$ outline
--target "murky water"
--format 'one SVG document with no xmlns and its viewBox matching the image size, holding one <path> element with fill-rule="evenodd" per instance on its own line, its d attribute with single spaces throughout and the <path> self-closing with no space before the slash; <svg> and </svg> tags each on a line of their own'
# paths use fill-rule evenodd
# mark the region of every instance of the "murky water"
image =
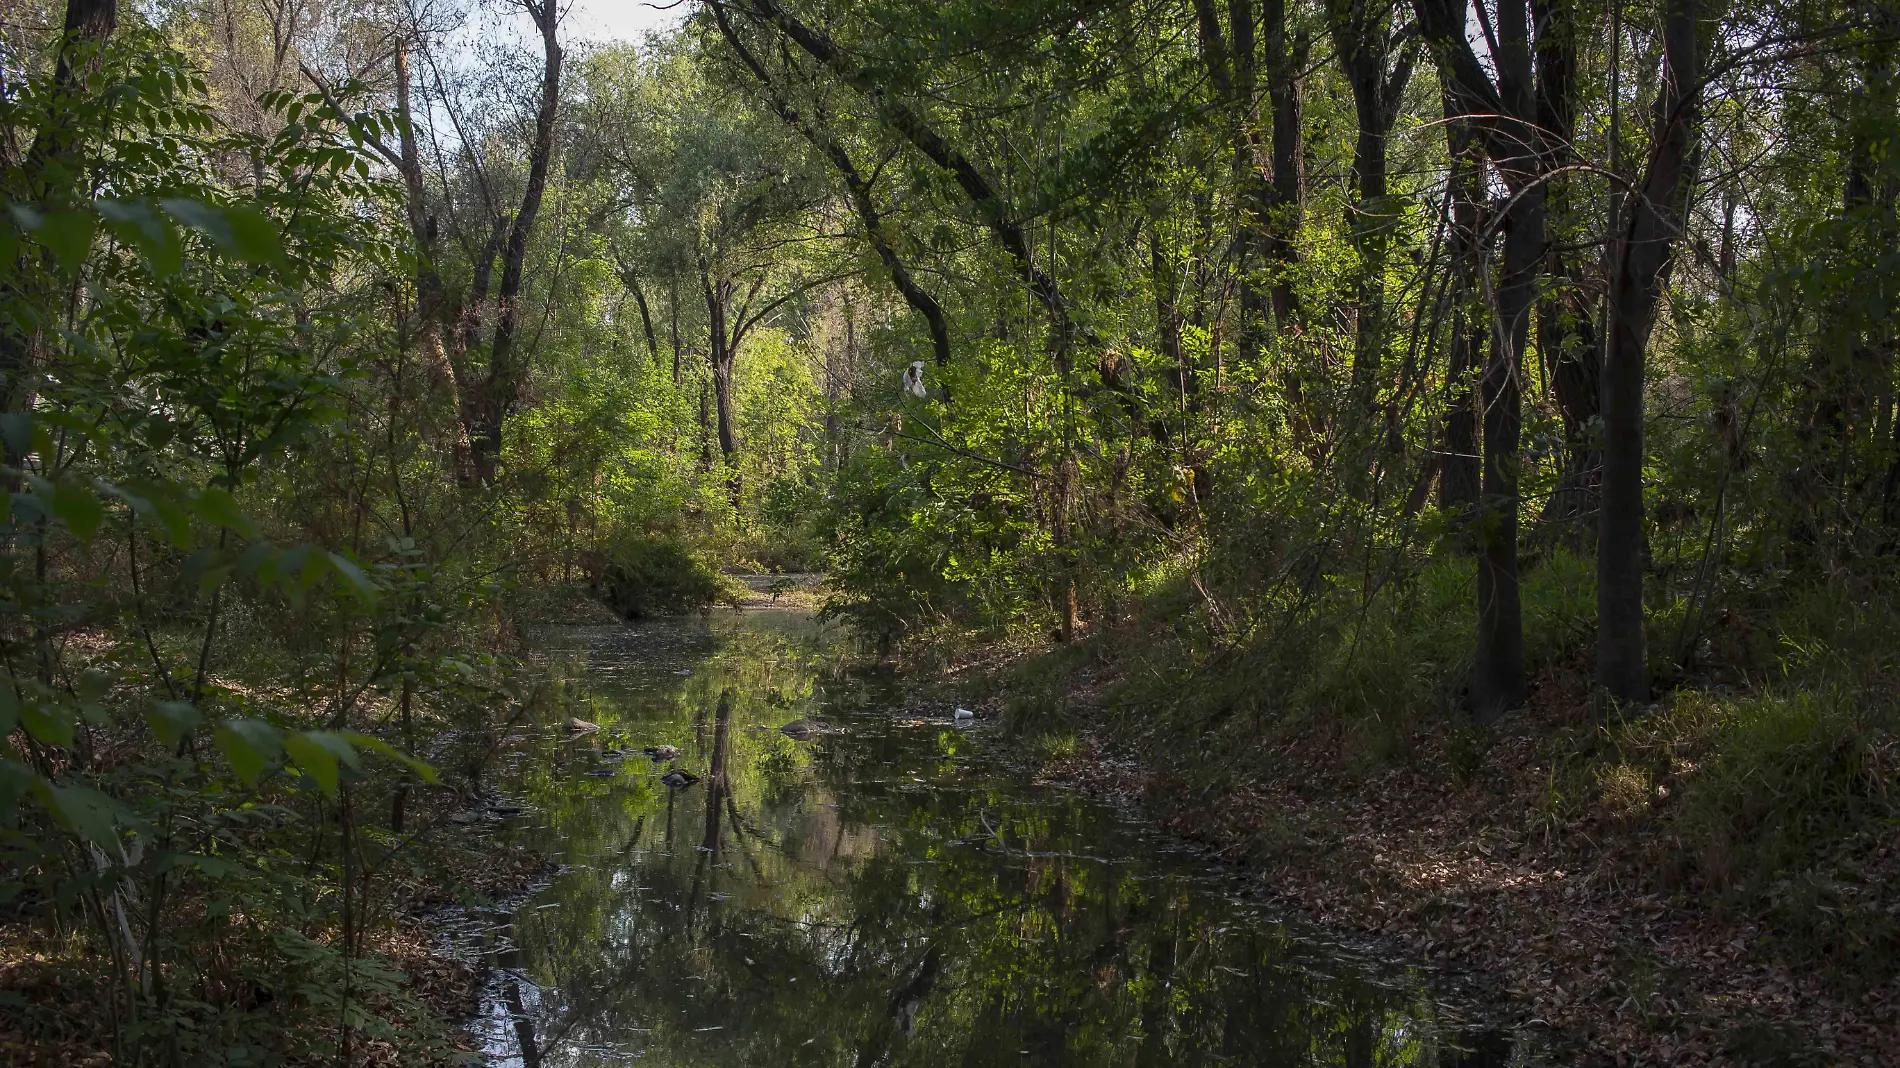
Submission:
<svg viewBox="0 0 1900 1068">
<path fill-rule="evenodd" d="M 599 732 L 525 756 L 512 791 L 529 809 L 513 821 L 570 867 L 513 913 L 476 926 L 497 970 L 480 1030 L 493 1066 L 692 1065 L 794 1066 L 1503 1065 L 1535 1062 L 1507 1034 L 1476 1028 L 1432 997 L 1417 974 L 1314 937 L 1242 898 L 1235 874 L 1197 858 L 1128 814 L 1022 778 L 1002 757 L 1011 740 L 987 727 L 953 724 L 945 707 L 909 707 L 898 681 L 841 672 L 837 648 L 806 615 L 758 611 L 617 627 L 550 628 L 542 647 L 582 666 Z M 648 745 L 674 745 L 694 784 L 670 790 L 659 777 L 676 765 L 639 754 Z M 802 741 L 778 729 L 800 719 L 822 728 Z"/>
</svg>

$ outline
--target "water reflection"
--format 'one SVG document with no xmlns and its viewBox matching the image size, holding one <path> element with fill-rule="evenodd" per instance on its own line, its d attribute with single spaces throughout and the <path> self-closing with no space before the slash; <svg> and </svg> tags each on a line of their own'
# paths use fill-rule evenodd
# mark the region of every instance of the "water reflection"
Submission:
<svg viewBox="0 0 1900 1068">
<path fill-rule="evenodd" d="M 983 749 L 1005 743 L 907 709 L 894 681 L 842 672 L 813 623 L 793 614 L 757 613 L 695 621 L 553 631 L 542 642 L 553 654 L 583 657 L 600 734 L 572 742 L 550 740 L 518 770 L 518 791 L 536 806 L 523 823 L 571 867 L 521 908 L 495 942 L 500 971 L 483 1025 L 492 1064 L 530 1067 L 622 1064 L 891 1066 L 1160 1065 L 1501 1065 L 1531 1062 L 1501 1033 L 1474 1032 L 1426 997 L 1415 975 L 1316 942 L 1234 899 L 1232 877 L 1171 849 L 1129 818 L 1074 795 L 1022 783 Z M 696 784 L 670 790 L 642 746 L 676 745 Z M 803 742 L 777 728 L 798 719 L 816 727 Z"/>
</svg>

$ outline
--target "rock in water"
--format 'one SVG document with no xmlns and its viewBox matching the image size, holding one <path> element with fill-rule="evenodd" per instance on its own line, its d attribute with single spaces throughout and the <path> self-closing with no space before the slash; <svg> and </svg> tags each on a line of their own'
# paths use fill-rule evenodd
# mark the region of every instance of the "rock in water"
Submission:
<svg viewBox="0 0 1900 1068">
<path fill-rule="evenodd" d="M 678 769 L 673 769 L 660 777 L 660 781 L 670 789 L 683 789 L 689 787 L 698 781 L 699 777 L 691 773 Z"/>
<path fill-rule="evenodd" d="M 598 724 L 580 719 L 576 717 L 570 717 L 567 722 L 567 728 L 570 733 L 577 734 L 591 733 L 596 732 L 600 729 Z"/>
<path fill-rule="evenodd" d="M 680 755 L 679 748 L 669 745 L 652 745 L 644 748 L 643 753 L 655 762 L 662 762 L 676 760 Z"/>
<path fill-rule="evenodd" d="M 795 740 L 805 740 L 819 733 L 821 729 L 819 725 L 809 720 L 802 719 L 792 721 L 783 725 L 779 728 L 780 732 Z"/>
</svg>

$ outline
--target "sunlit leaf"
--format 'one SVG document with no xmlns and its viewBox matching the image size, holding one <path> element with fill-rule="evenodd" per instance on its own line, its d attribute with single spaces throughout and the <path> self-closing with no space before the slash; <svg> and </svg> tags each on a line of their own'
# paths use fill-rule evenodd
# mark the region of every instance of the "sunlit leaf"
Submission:
<svg viewBox="0 0 1900 1068">
<path fill-rule="evenodd" d="M 359 758 L 347 741 L 339 735 L 325 731 L 302 731 L 286 735 L 283 740 L 283 747 L 290 760 L 310 776 L 325 794 L 335 794 L 339 779 L 339 763 L 355 770 L 360 770 Z"/>
<path fill-rule="evenodd" d="M 239 508 L 234 497 L 225 489 L 218 487 L 207 487 L 199 494 L 195 503 L 195 509 L 203 519 L 218 526 L 224 527 L 248 539 L 259 537 L 257 525 Z"/>
<path fill-rule="evenodd" d="M 324 553 L 332 568 L 365 604 L 374 602 L 379 589 L 371 578 L 367 576 L 355 562 L 334 552 Z"/>
</svg>

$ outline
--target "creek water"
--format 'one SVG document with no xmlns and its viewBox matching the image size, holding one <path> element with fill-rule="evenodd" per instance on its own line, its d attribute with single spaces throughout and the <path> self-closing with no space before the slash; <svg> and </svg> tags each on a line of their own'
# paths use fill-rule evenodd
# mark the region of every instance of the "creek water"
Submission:
<svg viewBox="0 0 1900 1068">
<path fill-rule="evenodd" d="M 1292 924 L 1245 896 L 1242 879 L 1124 811 L 1030 779 L 1008 757 L 1021 742 L 990 726 L 952 720 L 950 706 L 921 707 L 900 678 L 849 670 L 840 638 L 798 612 L 753 611 L 616 626 L 549 627 L 536 639 L 547 656 L 565 664 L 597 733 L 529 742 L 507 780 L 519 812 L 504 832 L 529 836 L 564 868 L 511 912 L 467 918 L 461 938 L 494 967 L 476 1030 L 492 1066 L 754 1066 L 1517 1065 L 1543 1062 L 1508 1031 L 1484 1027 L 1412 968 Z M 698 781 L 673 790 L 660 777 L 677 767 Z M 641 748 L 676 746 L 678 761 L 652 761 Z M 812 733 L 779 729 L 794 720 L 818 725 Z"/>
</svg>

